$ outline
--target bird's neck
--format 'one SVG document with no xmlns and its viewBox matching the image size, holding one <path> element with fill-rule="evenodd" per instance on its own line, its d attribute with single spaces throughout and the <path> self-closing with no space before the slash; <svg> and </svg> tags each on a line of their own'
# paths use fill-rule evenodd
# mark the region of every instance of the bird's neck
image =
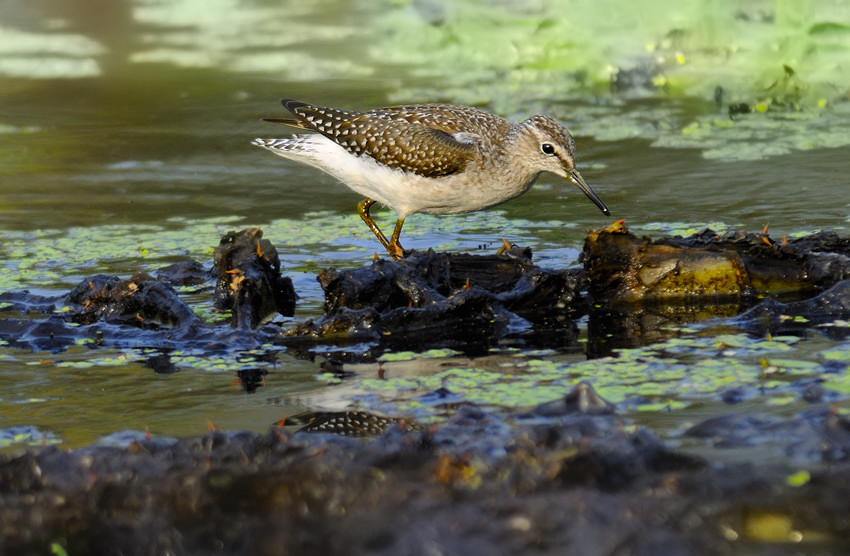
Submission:
<svg viewBox="0 0 850 556">
<path fill-rule="evenodd" d="M 504 142 L 503 147 L 498 155 L 501 159 L 499 162 L 509 169 L 522 181 L 531 184 L 541 174 L 540 170 L 529 163 L 529 158 L 527 154 L 529 150 L 533 151 L 537 148 L 536 141 L 528 132 L 523 123 L 513 125 Z"/>
</svg>

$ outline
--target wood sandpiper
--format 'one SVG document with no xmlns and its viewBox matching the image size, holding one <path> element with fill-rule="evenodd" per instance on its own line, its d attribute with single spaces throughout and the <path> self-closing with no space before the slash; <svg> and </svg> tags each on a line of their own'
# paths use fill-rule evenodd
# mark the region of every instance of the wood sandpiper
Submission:
<svg viewBox="0 0 850 556">
<path fill-rule="evenodd" d="M 289 99 L 282 99 L 282 105 L 294 115 L 293 119 L 266 119 L 272 122 L 318 133 L 300 134 L 285 138 L 255 139 L 252 143 L 283 157 L 307 164 L 326 172 L 366 198 L 358 204 L 358 213 L 394 259 L 403 258 L 399 237 L 405 218 L 414 213 L 449 214 L 472 212 L 495 206 L 525 193 L 543 171 L 549 172 L 570 180 L 608 216 L 609 210 L 575 169 L 575 142 L 567 129 L 551 117 L 539 114 L 516 124 L 478 108 L 441 104 L 421 104 L 374 109 L 362 112 L 315 106 Z M 370 215 L 370 208 L 377 202 L 394 209 L 398 216 L 392 235 L 387 238 Z"/>
</svg>

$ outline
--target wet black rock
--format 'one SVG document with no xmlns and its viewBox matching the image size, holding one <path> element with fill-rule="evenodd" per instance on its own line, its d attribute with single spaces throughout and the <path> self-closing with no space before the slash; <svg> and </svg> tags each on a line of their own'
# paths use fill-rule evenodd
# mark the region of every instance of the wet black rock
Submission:
<svg viewBox="0 0 850 556">
<path fill-rule="evenodd" d="M 198 322 L 198 318 L 188 305 L 181 300 L 170 284 L 156 280 L 146 273 L 139 273 L 127 279 L 99 274 L 84 279 L 69 293 L 67 300 L 72 308 L 68 315 L 69 319 L 78 324 L 89 324 L 99 321 L 108 323 L 145 329 L 157 329 L 163 327 L 184 327 Z"/>
<path fill-rule="evenodd" d="M 486 348 L 510 333 L 535 328 L 565 327 L 571 330 L 574 325 L 572 318 L 576 313 L 575 274 L 567 271 L 551 271 L 535 266 L 527 258 L 508 255 L 479 256 L 429 252 L 412 252 L 400 261 L 377 260 L 372 265 L 351 270 L 326 269 L 317 277 L 325 293 L 325 316 L 287 331 L 285 341 L 319 339 L 326 341 L 376 341 L 390 346 L 402 341 L 410 349 L 438 346 L 459 348 L 467 351 Z"/>
<path fill-rule="evenodd" d="M 20 290 L 22 291 L 0 292 L 0 306 L 4 312 L 11 312 L 33 314 L 49 314 L 56 308 L 56 304 L 62 300 L 59 297 L 34 294 L 27 290 Z"/>
<path fill-rule="evenodd" d="M 603 229 L 589 232 L 581 255 L 590 284 L 589 290 L 595 301 L 612 303 L 712 301 L 730 303 L 760 294 L 783 295 L 813 295 L 850 276 L 850 239 L 841 237 L 833 232 L 823 232 L 790 241 L 785 239 L 775 240 L 764 231 L 760 233 L 732 232 L 720 235 L 709 229 L 688 237 L 667 237 L 656 240 L 631 234 L 620 221 Z"/>
<path fill-rule="evenodd" d="M 216 279 L 214 273 L 200 262 L 193 260 L 188 260 L 169 265 L 158 270 L 156 274 L 157 280 L 167 282 L 175 286 L 188 286 L 199 285 L 211 280 Z"/>
<path fill-rule="evenodd" d="M 230 310 L 232 314 L 232 326 L 242 329 L 257 328 L 264 320 L 278 313 L 284 316 L 293 316 L 297 297 L 290 278 L 281 276 L 280 271 L 280 262 L 277 251 L 270 241 L 262 238 L 262 232 L 258 227 L 235 232 L 230 232 L 223 236 L 214 254 L 214 267 L 217 280 L 214 301 L 216 307 L 223 310 Z"/>
<path fill-rule="evenodd" d="M 612 92 L 620 94 L 651 91 L 659 88 L 658 83 L 667 80 L 660 80 L 664 75 L 664 70 L 660 65 L 653 63 L 645 63 L 629 68 L 619 68 L 611 75 L 609 85 Z"/>
<path fill-rule="evenodd" d="M 79 328 L 70 328 L 62 317 L 54 315 L 46 318 L 37 320 L 18 318 L 0 319 L 0 338 L 12 347 L 44 351 L 59 352 L 74 344 L 81 336 Z"/>
<path fill-rule="evenodd" d="M 736 404 L 758 397 L 761 393 L 755 386 L 740 386 L 738 387 L 732 387 L 723 391 L 721 395 L 721 400 L 729 405 Z"/>
<path fill-rule="evenodd" d="M 268 370 L 259 368 L 252 368 L 248 369 L 240 369 L 236 371 L 236 375 L 244 391 L 248 393 L 252 393 L 256 392 L 258 388 L 265 385 L 266 376 L 268 375 Z"/>
<path fill-rule="evenodd" d="M 740 255 L 750 275 L 750 279 L 756 289 L 770 291 L 775 284 L 795 281 L 799 284 L 790 288 L 804 291 L 824 290 L 845 279 L 850 278 L 850 238 L 840 236 L 832 231 L 823 231 L 791 240 L 770 238 L 766 229 L 760 233 L 750 233 L 735 231 L 721 235 L 709 229 L 687 238 L 664 238 L 658 242 L 669 245 L 707 248 L 717 250 L 734 251 Z"/>
<path fill-rule="evenodd" d="M 600 230 L 589 232 L 582 255 L 588 282 L 588 294 L 593 304 L 589 317 L 587 353 L 595 357 L 609 355 L 617 348 L 633 347 L 662 341 L 676 334 L 672 331 L 687 323 L 723 319 L 754 333 L 796 333 L 819 326 L 823 332 L 835 337 L 845 337 L 850 330 L 839 327 L 829 328 L 831 321 L 850 319 L 850 289 L 842 285 L 850 275 L 850 238 L 826 231 L 792 240 L 771 238 L 765 229 L 761 233 L 731 232 L 721 235 L 708 228 L 688 237 L 666 237 L 655 240 L 631 234 L 620 221 Z M 775 296 L 765 301 L 763 296 Z"/>
<path fill-rule="evenodd" d="M 325 312 L 332 313 L 340 307 L 358 309 L 367 306 L 376 308 L 380 312 L 401 307 L 419 308 L 442 300 L 465 288 L 478 287 L 493 295 L 497 301 L 513 313 L 533 323 L 548 323 L 568 319 L 575 309 L 577 276 L 575 272 L 547 270 L 532 264 L 529 252 L 520 251 L 516 254 L 483 255 L 439 253 L 430 250 L 423 252 L 413 252 L 400 261 L 378 260 L 373 265 L 348 271 L 326 269 L 317 277 L 325 292 Z"/>
<path fill-rule="evenodd" d="M 831 325 L 832 321 L 850 319 L 850 286 L 841 279 L 850 273 L 850 240 L 828 231 L 791 241 L 775 241 L 766 234 L 729 233 L 721 237 L 709 229 L 687 238 L 636 239 L 619 223 L 589 235 L 583 255 L 590 280 L 581 269 L 546 270 L 531 263 L 530 251 L 515 248 L 500 256 L 413 252 L 401 261 L 379 260 L 370 265 L 349 270 L 325 269 L 317 277 L 325 293 L 325 315 L 282 331 L 276 326 L 260 325 L 275 314 L 292 315 L 296 296 L 290 279 L 280 276 L 280 261 L 274 246 L 255 228 L 223 236 L 215 254 L 216 305 L 231 310 L 235 337 L 202 322 L 174 291 L 172 285 L 196 285 L 201 293 L 213 278 L 198 262 L 188 261 L 161 269 L 156 280 L 143 273 L 127 279 L 97 274 L 82 281 L 65 299 L 37 296 L 25 291 L 2 293 L 6 318 L 0 318 L 0 337 L 12 345 L 57 350 L 85 337 L 101 345 L 168 347 L 182 339 L 216 345 L 254 345 L 270 340 L 311 358 L 323 346 L 341 360 L 367 360 L 386 349 L 419 350 L 446 346 L 474 356 L 496 346 L 533 346 L 586 352 L 591 357 L 607 355 L 615 349 L 665 340 L 680 325 L 715 317 L 732 317 L 760 300 L 755 293 L 763 290 L 816 296 L 788 303 L 770 300 L 727 322 L 755 333 L 796 333 L 816 327 L 830 336 L 846 337 L 850 329 Z M 581 345 L 576 318 L 589 313 L 587 343 Z M 72 306 L 68 313 L 50 314 L 63 300 Z M 90 326 L 73 330 L 62 322 L 66 321 Z M 343 354 L 341 346 L 362 346 Z M 579 295 L 589 283 L 590 297 Z M 722 272 L 733 269 L 731 278 Z M 154 335 L 162 329 L 168 336 Z"/>
</svg>

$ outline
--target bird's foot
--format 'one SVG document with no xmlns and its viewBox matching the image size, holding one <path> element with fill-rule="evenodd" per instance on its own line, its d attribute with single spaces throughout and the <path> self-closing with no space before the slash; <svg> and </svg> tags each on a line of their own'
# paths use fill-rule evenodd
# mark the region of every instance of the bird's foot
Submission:
<svg viewBox="0 0 850 556">
<path fill-rule="evenodd" d="M 503 238 L 502 239 L 503 245 L 498 250 L 496 253 L 497 255 L 501 255 L 510 250 L 513 246 L 507 239 Z"/>
<path fill-rule="evenodd" d="M 404 258 L 404 250 L 402 246 L 397 242 L 389 242 L 386 246 L 386 248 L 391 257 L 396 261 Z"/>
</svg>

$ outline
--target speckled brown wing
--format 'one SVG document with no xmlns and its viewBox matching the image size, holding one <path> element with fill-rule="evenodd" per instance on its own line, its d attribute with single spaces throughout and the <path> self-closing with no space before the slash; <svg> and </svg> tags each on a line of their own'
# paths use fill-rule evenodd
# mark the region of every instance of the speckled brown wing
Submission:
<svg viewBox="0 0 850 556">
<path fill-rule="evenodd" d="M 297 117 L 297 127 L 315 130 L 356 155 L 366 155 L 387 166 L 431 178 L 449 175 L 461 171 L 476 151 L 475 133 L 446 124 L 447 117 L 439 118 L 431 110 L 429 118 L 422 113 L 416 114 L 407 107 L 386 108 L 367 112 L 357 112 L 314 106 L 292 100 L 284 99 L 281 103 Z M 462 132 L 462 141 L 455 138 L 452 134 Z M 280 124 L 294 125 L 286 120 L 278 120 Z"/>
</svg>

